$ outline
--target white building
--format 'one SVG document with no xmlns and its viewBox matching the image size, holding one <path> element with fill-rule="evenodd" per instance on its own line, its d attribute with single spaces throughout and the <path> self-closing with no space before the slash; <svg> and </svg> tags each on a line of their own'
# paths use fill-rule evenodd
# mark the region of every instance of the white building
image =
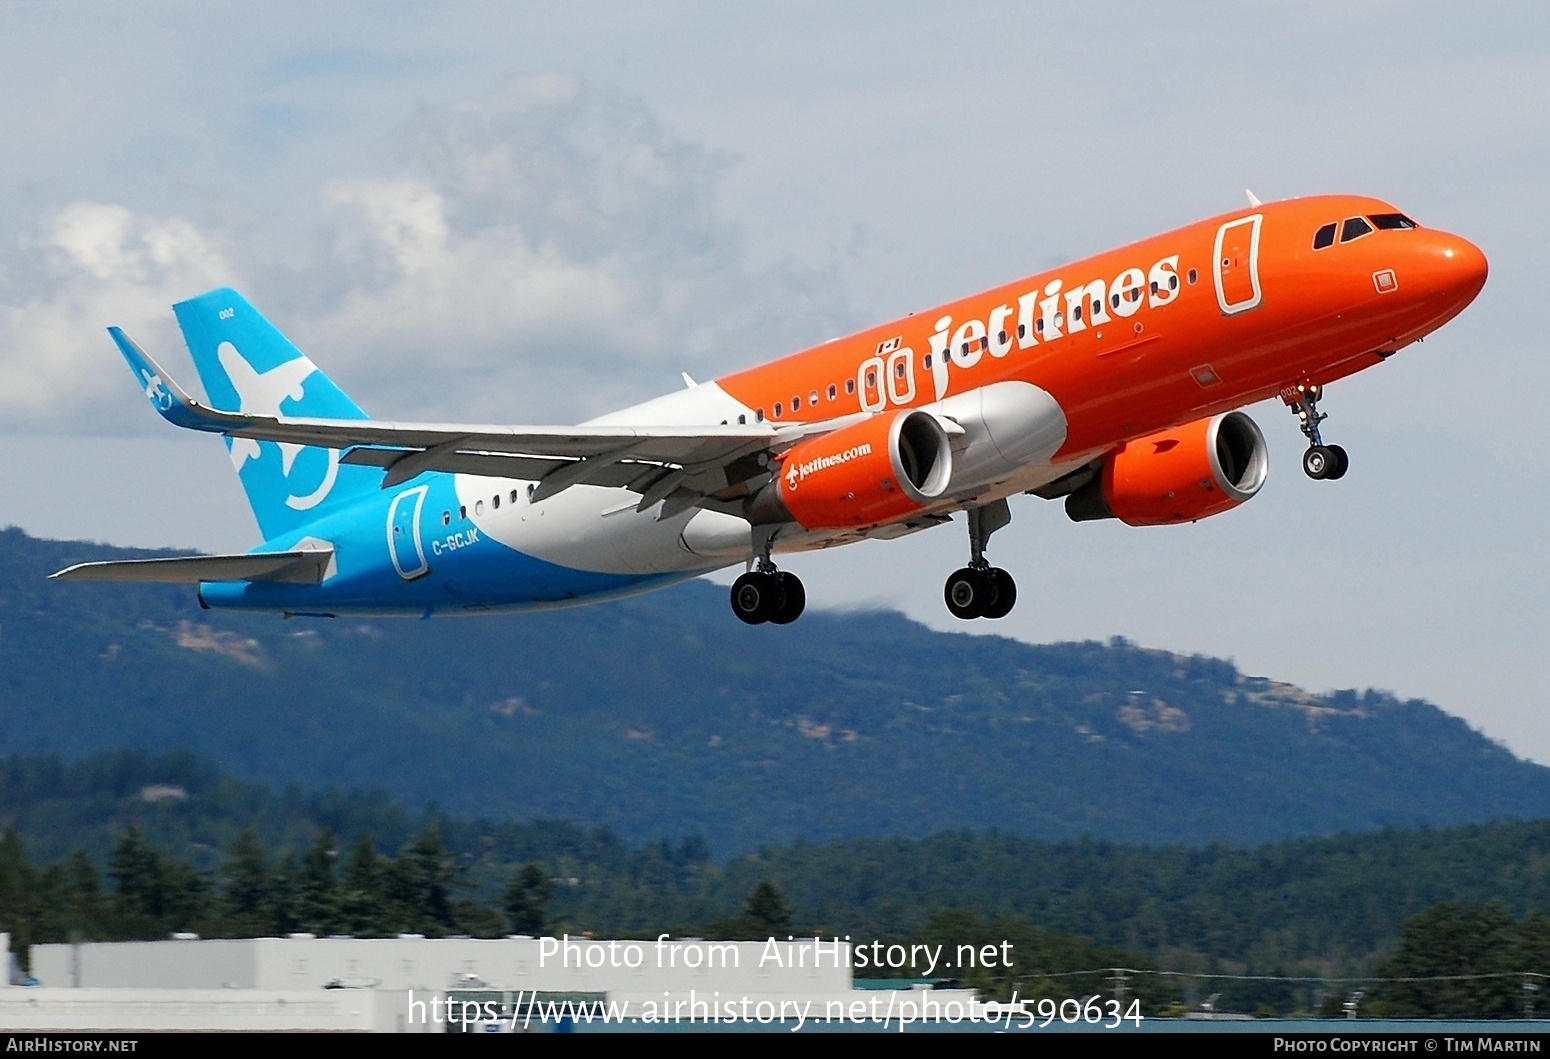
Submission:
<svg viewBox="0 0 1550 1059">
<path fill-rule="evenodd" d="M 295 935 L 285 938 L 37 945 L 31 949 L 31 972 L 40 986 L 0 990 L 0 1024 L 13 1029 L 239 1028 L 442 1031 L 465 1020 L 482 1028 L 515 1028 L 513 1013 L 529 1026 L 545 1023 L 564 1004 L 572 1015 L 603 1013 L 642 1024 L 751 1021 L 789 1025 L 805 1020 L 873 1020 L 912 1011 L 983 1012 L 970 990 L 865 991 L 853 988 L 847 945 L 810 938 L 760 942 L 720 942 L 697 939 L 609 940 L 571 938 L 431 939 L 415 936 L 380 939 Z"/>
</svg>

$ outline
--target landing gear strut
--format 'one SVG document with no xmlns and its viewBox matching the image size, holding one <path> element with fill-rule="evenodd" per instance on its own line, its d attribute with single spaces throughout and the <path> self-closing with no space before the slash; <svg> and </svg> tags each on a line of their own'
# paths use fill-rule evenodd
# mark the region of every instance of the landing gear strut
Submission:
<svg viewBox="0 0 1550 1059">
<path fill-rule="evenodd" d="M 762 542 L 762 555 L 752 569 L 737 578 L 732 587 L 730 597 L 732 609 L 737 617 L 745 623 L 753 625 L 767 622 L 784 625 L 795 621 L 805 609 L 805 590 L 799 578 L 792 573 L 777 570 L 770 556 L 771 539 L 767 538 Z"/>
<path fill-rule="evenodd" d="M 1349 459 L 1345 450 L 1340 445 L 1325 445 L 1322 440 L 1319 424 L 1327 418 L 1327 414 L 1318 413 L 1317 405 L 1322 396 L 1322 385 L 1299 385 L 1282 392 L 1282 399 L 1299 419 L 1300 428 L 1309 441 L 1309 448 L 1305 451 L 1302 462 L 1306 474 L 1314 480 L 1335 480 L 1344 476 L 1349 466 Z"/>
<path fill-rule="evenodd" d="M 970 564 L 949 576 L 944 587 L 944 598 L 947 608 L 955 617 L 967 620 L 981 617 L 997 619 L 1009 614 L 1016 602 L 1016 586 L 1012 576 L 1003 569 L 992 567 L 983 555 L 990 535 L 1011 522 L 1010 508 L 1004 498 L 983 507 L 972 509 L 967 512 L 971 552 Z"/>
</svg>

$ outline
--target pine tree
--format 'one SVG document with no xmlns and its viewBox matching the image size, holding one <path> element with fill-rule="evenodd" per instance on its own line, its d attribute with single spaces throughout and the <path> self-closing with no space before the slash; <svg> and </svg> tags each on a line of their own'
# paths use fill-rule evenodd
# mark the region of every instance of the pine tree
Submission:
<svg viewBox="0 0 1550 1059">
<path fill-rule="evenodd" d="M 35 922 L 38 910 L 36 906 L 36 873 L 26 856 L 22 839 L 14 828 L 8 828 L 0 839 L 0 930 L 11 932 L 13 951 L 26 952 L 25 947 L 37 940 Z"/>
<path fill-rule="evenodd" d="M 278 864 L 273 874 L 265 910 L 269 933 L 279 937 L 301 930 L 297 914 L 299 883 L 301 868 L 294 853 L 287 853 Z"/>
<path fill-rule="evenodd" d="M 338 896 L 335 884 L 333 862 L 337 855 L 334 834 L 326 828 L 319 832 L 314 843 L 304 856 L 300 866 L 296 911 L 300 929 L 322 935 L 338 930 Z"/>
<path fill-rule="evenodd" d="M 107 913 L 104 903 L 98 872 L 84 852 L 76 849 L 62 866 L 65 915 L 64 930 L 55 940 L 68 940 L 71 936 L 84 939 L 105 936 Z"/>
<path fill-rule="evenodd" d="M 267 855 L 253 827 L 242 830 L 233 844 L 223 868 L 226 918 L 221 932 L 235 937 L 250 937 L 265 933 L 269 928 L 269 907 L 271 879 Z"/>
<path fill-rule="evenodd" d="M 378 936 L 387 930 L 382 861 L 369 834 L 361 832 L 346 863 L 338 897 L 340 928 L 345 932 L 358 937 Z"/>
<path fill-rule="evenodd" d="M 158 856 L 161 875 L 161 892 L 159 898 L 163 931 L 205 931 L 210 909 L 211 886 L 209 880 L 194 869 L 188 862 L 169 856 Z"/>
<path fill-rule="evenodd" d="M 455 931 L 451 892 L 456 880 L 450 856 L 446 853 L 439 821 L 432 819 L 421 834 L 407 844 L 387 872 L 387 889 L 400 929 L 435 937 Z"/>
<path fill-rule="evenodd" d="M 782 936 L 793 932 L 792 912 L 783 895 L 772 881 L 765 879 L 756 885 L 748 896 L 741 918 L 755 934 L 765 936 Z"/>
<path fill-rule="evenodd" d="M 547 872 L 538 863 L 528 863 L 513 874 L 505 895 L 503 905 L 513 933 L 535 936 L 542 934 L 546 927 L 546 905 L 551 895 L 552 885 Z"/>
<path fill-rule="evenodd" d="M 131 824 L 121 837 L 110 859 L 110 873 L 115 882 L 116 932 L 127 938 L 154 938 L 163 933 L 166 908 L 165 882 L 160 856 L 144 842 L 137 826 Z"/>
<path fill-rule="evenodd" d="M 1399 1018 L 1496 1018 L 1512 1016 L 1521 1009 L 1520 982 L 1515 974 L 1521 933 L 1509 914 L 1497 904 L 1461 905 L 1444 901 L 1403 923 L 1401 947 L 1378 970 L 1379 977 L 1423 980 L 1386 983 L 1375 990 L 1370 1013 Z"/>
</svg>

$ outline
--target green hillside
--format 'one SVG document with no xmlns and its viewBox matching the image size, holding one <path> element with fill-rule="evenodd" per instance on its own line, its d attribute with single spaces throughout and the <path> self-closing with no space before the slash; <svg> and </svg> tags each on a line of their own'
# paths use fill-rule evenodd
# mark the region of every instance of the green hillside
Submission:
<svg viewBox="0 0 1550 1059">
<path fill-rule="evenodd" d="M 750 628 L 730 619 L 722 589 L 700 581 L 623 602 L 542 614 L 425 621 L 296 620 L 200 611 L 190 590 L 172 587 L 48 583 L 46 573 L 75 561 L 138 554 L 86 543 L 35 540 L 14 529 L 0 532 L 0 753 L 57 753 L 67 760 L 111 748 L 190 749 L 226 773 L 275 785 L 378 789 L 414 808 L 433 802 L 454 815 L 498 819 L 558 818 L 607 827 L 632 844 L 667 836 L 701 835 L 719 855 L 788 841 L 988 829 L 1049 840 L 1089 835 L 1122 842 L 1255 843 L 1301 835 L 1550 815 L 1550 770 L 1524 762 L 1432 705 L 1367 691 L 1316 698 L 1292 686 L 1240 675 L 1229 662 L 1139 649 L 1124 642 L 1029 645 L 1001 638 L 937 633 L 893 613 L 811 613 L 792 626 Z"/>
<path fill-rule="evenodd" d="M 304 896 L 308 865 L 326 865 L 331 832 L 338 879 L 346 876 L 366 833 L 384 855 L 409 868 L 437 860 L 426 843 L 445 851 L 445 866 L 416 876 L 444 880 L 443 920 L 379 921 L 379 928 L 502 933 L 506 890 L 518 866 L 536 863 L 553 886 L 542 908 L 546 929 L 603 934 L 717 933 L 766 879 L 783 893 L 792 926 L 863 938 L 915 936 L 955 909 L 985 924 L 1021 923 L 1136 954 L 1173 970 L 1319 976 L 1372 973 L 1397 946 L 1404 923 L 1446 902 L 1472 909 L 1499 905 L 1495 920 L 1550 910 L 1550 821 L 1508 822 L 1298 839 L 1253 847 L 1120 844 L 1090 839 L 1047 841 L 994 832 L 944 832 L 920 838 L 862 838 L 772 846 L 731 858 L 714 858 L 699 840 L 627 844 L 611 831 L 556 821 L 510 822 L 411 814 L 382 795 L 281 791 L 229 777 L 188 755 L 124 751 L 69 763 L 29 757 L 0 761 L 0 824 L 16 828 L 21 855 L 0 839 L 0 927 L 27 939 L 65 935 L 75 915 L 87 932 L 125 923 L 103 899 L 81 900 L 69 852 L 81 849 L 109 892 L 131 825 L 160 856 L 165 886 L 183 893 L 141 932 L 153 937 L 175 928 L 218 932 L 220 901 L 231 891 L 246 826 L 268 851 L 270 908 L 282 910 L 246 929 L 362 929 L 348 920 L 309 921 Z M 59 865 L 41 884 L 16 881 L 22 856 L 33 863 Z M 1246 1010 L 1272 996 L 1237 985 Z M 1550 967 L 1550 937 L 1533 965 Z"/>
</svg>

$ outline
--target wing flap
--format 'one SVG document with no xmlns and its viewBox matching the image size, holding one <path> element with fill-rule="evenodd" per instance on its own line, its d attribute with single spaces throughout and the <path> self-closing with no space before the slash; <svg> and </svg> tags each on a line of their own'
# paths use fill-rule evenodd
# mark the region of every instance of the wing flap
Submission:
<svg viewBox="0 0 1550 1059">
<path fill-rule="evenodd" d="M 251 554 L 202 556 L 95 562 L 77 564 L 50 575 L 51 579 L 168 583 L 195 583 L 209 581 L 270 581 L 303 584 L 320 584 L 333 558 L 333 550 L 311 550 Z"/>
</svg>

